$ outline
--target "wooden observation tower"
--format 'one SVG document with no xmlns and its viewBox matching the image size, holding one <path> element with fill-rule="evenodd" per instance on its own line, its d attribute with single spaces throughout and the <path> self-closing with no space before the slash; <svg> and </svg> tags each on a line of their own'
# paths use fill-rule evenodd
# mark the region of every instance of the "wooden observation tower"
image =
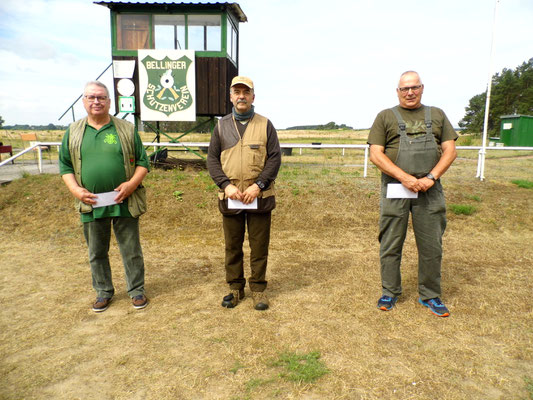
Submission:
<svg viewBox="0 0 533 400">
<path fill-rule="evenodd" d="M 239 23 L 248 21 L 238 3 L 211 3 L 135 2 L 97 1 L 93 3 L 109 8 L 110 12 L 114 88 L 117 112 L 134 114 L 136 121 L 194 121 L 198 115 L 212 118 L 230 113 L 232 105 L 229 99 L 229 86 L 233 77 L 238 76 L 239 50 Z"/>
</svg>

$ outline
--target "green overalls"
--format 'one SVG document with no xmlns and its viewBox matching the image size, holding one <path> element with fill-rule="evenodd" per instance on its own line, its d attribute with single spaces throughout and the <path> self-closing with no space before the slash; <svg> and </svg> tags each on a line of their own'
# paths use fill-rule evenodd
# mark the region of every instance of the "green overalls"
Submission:
<svg viewBox="0 0 533 400">
<path fill-rule="evenodd" d="M 382 286 L 383 294 L 393 297 L 402 293 L 400 268 L 403 244 L 406 236 L 409 214 L 412 213 L 412 223 L 418 250 L 418 290 L 422 301 L 441 296 L 441 284 L 442 236 L 446 228 L 445 202 L 442 187 L 439 179 L 427 192 L 418 192 L 418 199 L 390 199 L 386 198 L 388 183 L 399 183 L 395 179 L 383 173 L 380 207 L 379 237 Z M 406 126 L 397 107 L 391 109 L 398 120 L 398 125 L 400 136 L 400 144 L 398 154 L 394 163 L 404 171 L 418 178 L 426 176 L 438 162 L 440 158 L 440 153 L 432 131 L 431 110 L 430 106 L 425 106 L 425 118 L 426 134 L 415 137 L 407 137 Z"/>
</svg>

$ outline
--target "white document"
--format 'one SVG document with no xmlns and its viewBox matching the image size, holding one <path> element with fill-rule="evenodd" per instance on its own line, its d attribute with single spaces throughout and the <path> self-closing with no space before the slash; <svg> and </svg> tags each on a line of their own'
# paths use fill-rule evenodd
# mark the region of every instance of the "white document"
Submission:
<svg viewBox="0 0 533 400">
<path fill-rule="evenodd" d="M 93 208 L 97 208 L 106 206 L 111 205 L 117 204 L 114 199 L 115 199 L 119 192 L 115 191 L 110 191 L 112 192 L 96 193 L 97 197 L 98 196 L 95 200 L 96 200 L 96 204 L 93 205 Z"/>
<path fill-rule="evenodd" d="M 134 73 L 135 65 L 135 60 L 113 60 L 113 70 L 114 78 L 132 78 Z"/>
<path fill-rule="evenodd" d="M 245 204 L 238 200 L 233 200 L 228 198 L 228 209 L 257 209 L 257 198 L 254 199 L 252 203 L 248 204 Z"/>
<path fill-rule="evenodd" d="M 413 192 L 408 189 L 400 183 L 389 183 L 387 186 L 387 198 L 418 198 L 418 194 L 417 192 Z"/>
</svg>

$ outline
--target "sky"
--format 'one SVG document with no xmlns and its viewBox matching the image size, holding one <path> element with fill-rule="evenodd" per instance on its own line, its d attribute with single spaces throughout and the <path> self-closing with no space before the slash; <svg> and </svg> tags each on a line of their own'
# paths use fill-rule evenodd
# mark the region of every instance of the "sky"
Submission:
<svg viewBox="0 0 533 400">
<path fill-rule="evenodd" d="M 396 88 L 400 74 L 407 70 L 418 70 L 425 86 L 422 103 L 442 108 L 454 126 L 458 126 L 470 98 L 486 90 L 489 73 L 500 72 L 504 67 L 513 69 L 533 57 L 533 0 L 328 0 L 237 0 L 249 21 L 240 25 L 240 50 L 239 73 L 254 79 L 256 112 L 268 117 L 279 130 L 298 125 L 325 124 L 332 121 L 359 129 L 369 128 L 378 112 L 397 104 Z M 58 120 L 82 92 L 85 83 L 96 78 L 111 63 L 110 14 L 107 8 L 86 0 L 1 0 L 0 5 L 0 115 L 5 121 L 4 125 L 22 124 L 39 125 L 51 123 L 65 125 L 73 121 L 71 113 Z M 108 86 L 112 86 L 112 68 L 100 78 Z M 75 119 L 85 116 L 84 110 L 79 105 L 75 110 Z M 491 42 L 494 55 L 491 62 Z"/>
</svg>

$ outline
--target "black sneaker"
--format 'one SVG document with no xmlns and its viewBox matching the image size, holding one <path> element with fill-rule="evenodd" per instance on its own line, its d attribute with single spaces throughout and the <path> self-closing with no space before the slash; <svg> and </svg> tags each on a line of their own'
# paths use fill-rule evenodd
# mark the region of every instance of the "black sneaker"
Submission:
<svg viewBox="0 0 533 400">
<path fill-rule="evenodd" d="M 395 305 L 398 299 L 398 297 L 392 297 L 385 295 L 384 295 L 378 300 L 377 307 L 381 310 L 386 311 L 390 311 Z"/>
<path fill-rule="evenodd" d="M 223 300 L 221 304 L 224 307 L 229 308 L 233 308 L 245 297 L 244 290 L 245 289 L 232 289 L 228 295 L 224 296 Z"/>
<path fill-rule="evenodd" d="M 444 304 L 440 299 L 441 298 L 437 297 L 435 298 L 426 300 L 422 300 L 420 297 L 419 300 L 418 300 L 420 304 L 426 307 L 428 307 L 433 314 L 440 317 L 447 317 L 451 314 L 447 308 Z"/>
<path fill-rule="evenodd" d="M 95 312 L 102 312 L 106 310 L 107 310 L 111 301 L 111 298 L 107 298 L 97 297 L 95 301 L 92 306 L 92 310 Z"/>
</svg>

